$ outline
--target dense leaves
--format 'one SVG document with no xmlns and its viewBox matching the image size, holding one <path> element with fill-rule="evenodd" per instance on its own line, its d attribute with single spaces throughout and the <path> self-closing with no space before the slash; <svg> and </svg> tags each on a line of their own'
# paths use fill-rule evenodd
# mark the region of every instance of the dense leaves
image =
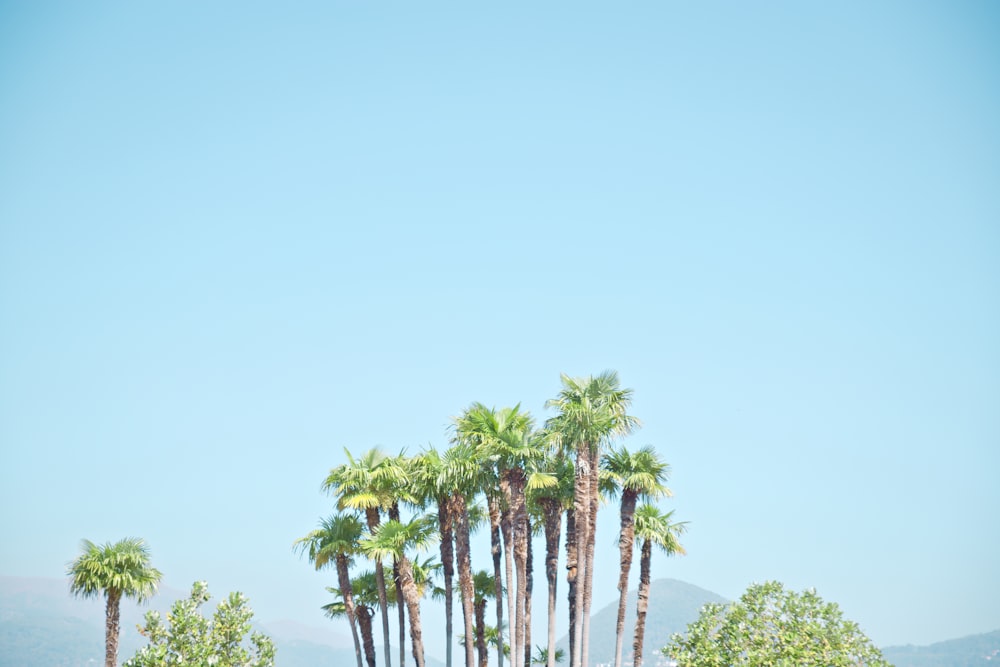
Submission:
<svg viewBox="0 0 1000 667">
<path fill-rule="evenodd" d="M 826 603 L 812 590 L 799 593 L 788 591 L 778 582 L 751 585 L 738 602 L 729 605 L 709 604 L 704 607 L 699 618 L 689 626 L 686 635 L 675 634 L 663 653 L 677 661 L 679 667 L 707 667 L 772 665 L 778 667 L 890 667 L 879 651 L 854 623 L 844 619 L 836 603 Z"/>
</svg>

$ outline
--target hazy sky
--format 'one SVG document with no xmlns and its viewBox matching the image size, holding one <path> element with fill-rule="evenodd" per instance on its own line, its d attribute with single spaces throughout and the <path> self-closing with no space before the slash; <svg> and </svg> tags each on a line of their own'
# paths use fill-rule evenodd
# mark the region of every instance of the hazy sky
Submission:
<svg viewBox="0 0 1000 667">
<path fill-rule="evenodd" d="M 878 644 L 923 643 L 1000 628 L 1000 178 L 1000 11 L 994 2 L 273 3 L 0 2 L 0 575 L 60 577 L 84 537 L 100 542 L 143 535 L 172 588 L 207 578 L 214 593 L 243 589 L 264 621 L 289 618 L 327 627 L 319 609 L 335 574 L 317 574 L 290 549 L 332 506 L 318 487 L 330 468 L 377 444 L 394 451 L 446 446 L 448 420 L 474 400 L 502 407 L 519 401 L 542 421 L 560 377 L 617 369 L 645 426 L 628 444 L 653 444 L 672 465 L 675 515 L 691 522 L 686 558 L 654 560 L 655 577 L 671 576 L 734 598 L 751 582 L 774 578 L 837 602 Z M 616 509 L 608 507 L 600 531 L 595 609 L 615 598 Z"/>
</svg>

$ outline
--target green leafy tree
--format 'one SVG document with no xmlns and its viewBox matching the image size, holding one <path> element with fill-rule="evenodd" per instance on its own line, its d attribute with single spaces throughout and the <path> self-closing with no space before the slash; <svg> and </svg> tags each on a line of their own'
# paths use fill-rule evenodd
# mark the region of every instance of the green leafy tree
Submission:
<svg viewBox="0 0 1000 667">
<path fill-rule="evenodd" d="M 680 667 L 698 667 L 770 665 L 776 667 L 892 667 L 854 622 L 845 620 L 836 603 L 826 603 L 812 590 L 796 593 L 785 589 L 781 583 L 774 581 L 750 586 L 740 600 L 730 605 L 710 604 L 704 607 L 698 619 L 688 626 L 686 635 L 675 634 L 662 652 L 677 661 Z"/>
<path fill-rule="evenodd" d="M 244 594 L 235 591 L 218 605 L 211 620 L 201 615 L 201 608 L 211 597 L 205 582 L 196 582 L 189 597 L 174 604 L 165 623 L 158 612 L 148 612 L 140 633 L 149 639 L 149 644 L 138 651 L 134 657 L 124 663 L 124 667 L 168 667 L 194 665 L 209 667 L 274 667 L 275 648 L 269 637 L 257 632 L 250 633 L 253 613 Z"/>
<path fill-rule="evenodd" d="M 641 541 L 640 554 L 640 579 L 637 594 L 637 611 L 635 631 L 633 642 L 633 667 L 640 667 L 642 663 L 645 625 L 650 592 L 652 548 L 655 546 L 670 556 L 686 553 L 677 538 L 686 531 L 687 522 L 672 522 L 673 512 L 662 513 L 656 506 L 645 503 L 635 511 L 635 537 Z"/>
<path fill-rule="evenodd" d="M 97 596 L 103 592 L 106 599 L 106 667 L 116 667 L 120 626 L 120 603 L 122 598 L 131 598 L 141 602 L 148 600 L 155 593 L 162 574 L 151 566 L 148 546 L 139 538 L 127 538 L 118 542 L 99 545 L 84 539 L 81 545 L 83 553 L 69 565 L 67 573 L 71 578 L 71 594 L 87 598 Z"/>
</svg>

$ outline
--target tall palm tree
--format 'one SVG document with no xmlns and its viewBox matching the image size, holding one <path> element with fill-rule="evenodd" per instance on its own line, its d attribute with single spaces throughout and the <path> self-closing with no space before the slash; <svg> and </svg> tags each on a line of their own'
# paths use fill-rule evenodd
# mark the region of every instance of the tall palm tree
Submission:
<svg viewBox="0 0 1000 667">
<path fill-rule="evenodd" d="M 349 623 L 355 650 L 357 666 L 362 667 L 362 649 L 358 633 L 357 622 L 349 569 L 352 556 L 358 552 L 358 543 L 363 530 L 360 520 L 354 514 L 337 514 L 320 520 L 320 527 L 294 543 L 293 548 L 300 553 L 304 552 L 317 571 L 331 563 L 335 565 L 346 617 Z"/>
<path fill-rule="evenodd" d="M 576 586 L 575 607 L 578 627 L 574 635 L 574 645 L 571 651 L 572 667 L 580 667 L 588 662 L 590 610 L 592 599 L 595 532 L 600 490 L 599 464 L 601 448 L 609 443 L 612 438 L 627 435 L 639 426 L 639 421 L 627 413 L 632 397 L 632 390 L 621 388 L 618 376 L 614 371 L 605 371 L 599 375 L 577 378 L 561 375 L 562 388 L 556 398 L 548 401 L 546 407 L 557 409 L 557 414 L 548 421 L 546 427 L 558 440 L 562 447 L 575 451 L 574 506 L 576 553 Z"/>
<path fill-rule="evenodd" d="M 367 667 L 376 667 L 376 662 L 372 621 L 376 608 L 379 603 L 379 594 L 374 572 L 368 571 L 357 576 L 350 580 L 353 597 L 355 614 L 358 621 L 366 663 Z M 327 591 L 337 596 L 338 600 L 321 607 L 329 618 L 336 618 L 346 615 L 346 604 L 344 600 L 344 590 L 332 587 L 327 587 Z"/>
<path fill-rule="evenodd" d="M 563 513 L 572 506 L 573 494 L 573 466 L 564 455 L 556 449 L 547 447 L 545 457 L 538 467 L 555 477 L 556 484 L 529 488 L 528 498 L 529 506 L 534 506 L 540 516 L 546 548 L 545 555 L 545 568 L 548 591 L 548 608 L 547 646 L 545 654 L 550 660 L 546 667 L 554 667 L 556 652 L 556 601 L 558 574 L 559 543 Z"/>
<path fill-rule="evenodd" d="M 378 448 L 371 449 L 356 460 L 345 447 L 348 462 L 332 469 L 323 484 L 323 489 L 337 497 L 337 508 L 363 511 L 369 532 L 374 531 L 380 523 L 380 512 L 388 509 L 394 501 L 396 491 L 404 486 L 407 480 L 405 469 L 401 468 L 393 458 L 389 457 Z M 383 629 L 383 639 L 386 667 L 392 666 L 386 587 L 382 559 L 377 557 L 375 561 L 375 576 L 378 590 L 380 611 Z"/>
<path fill-rule="evenodd" d="M 647 614 L 650 585 L 650 563 L 653 546 L 657 547 L 669 556 L 678 554 L 682 555 L 686 552 L 679 542 L 678 537 L 686 531 L 687 522 L 672 522 L 673 512 L 662 513 L 656 506 L 646 503 L 639 507 L 635 513 L 635 538 L 641 541 L 640 572 L 640 582 L 638 591 L 637 616 L 633 646 L 633 667 L 641 667 L 646 614 Z"/>
<path fill-rule="evenodd" d="M 504 547 L 507 576 L 508 615 L 513 621 L 510 637 L 512 667 L 523 667 L 524 660 L 523 653 L 526 611 L 528 522 L 525 495 L 528 470 L 541 453 L 533 437 L 533 421 L 530 414 L 521 410 L 519 405 L 499 409 L 489 408 L 481 403 L 473 403 L 458 420 L 456 428 L 482 452 L 482 457 L 493 462 L 498 472 L 500 489 L 503 497 L 501 508 L 501 527 L 505 543 Z M 514 567 L 517 571 L 516 585 L 512 584 Z"/>
<path fill-rule="evenodd" d="M 415 581 L 412 563 L 405 552 L 412 549 L 421 550 L 430 546 L 435 530 L 433 522 L 426 517 L 419 517 L 405 524 L 395 520 L 390 520 L 380 525 L 360 542 L 362 550 L 375 559 L 394 558 L 399 565 L 403 597 L 410 616 L 410 633 L 413 656 L 417 667 L 425 667 L 421 620 L 419 605 L 421 596 Z"/>
<path fill-rule="evenodd" d="M 116 667 L 120 626 L 120 604 L 122 597 L 144 602 L 156 593 L 158 584 L 162 577 L 161 572 L 151 566 L 148 545 L 140 538 L 126 538 L 118 542 L 99 545 L 84 539 L 81 544 L 81 555 L 68 566 L 67 573 L 71 578 L 70 591 L 73 595 L 86 598 L 95 597 L 103 593 L 106 599 L 106 648 L 105 667 Z"/>
<path fill-rule="evenodd" d="M 604 468 L 613 484 L 613 492 L 621 492 L 619 549 L 620 553 L 620 574 L 618 588 L 620 595 L 616 628 L 615 667 L 621 667 L 629 575 L 633 557 L 634 539 L 634 514 L 638 499 L 650 500 L 672 495 L 666 484 L 669 473 L 669 465 L 663 461 L 652 447 L 646 446 L 632 453 L 625 446 L 608 452 L 604 458 Z"/>
</svg>

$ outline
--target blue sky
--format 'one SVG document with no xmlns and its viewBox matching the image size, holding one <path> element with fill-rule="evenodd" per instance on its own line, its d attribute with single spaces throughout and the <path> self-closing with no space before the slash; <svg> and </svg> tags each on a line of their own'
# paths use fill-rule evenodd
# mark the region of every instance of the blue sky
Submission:
<svg viewBox="0 0 1000 667">
<path fill-rule="evenodd" d="M 329 468 L 376 444 L 393 451 L 446 444 L 448 419 L 473 401 L 524 405 L 541 420 L 563 372 L 576 376 L 617 369 L 645 426 L 628 444 L 653 444 L 672 465 L 676 516 L 691 521 L 687 558 L 656 561 L 654 570 L 735 598 L 752 581 L 775 578 L 834 600 L 879 644 L 928 642 L 1000 628 L 1000 534 L 995 528 L 1000 484 L 1000 14 L 991 2 L 741 3 L 388 3 L 0 3 L 0 530 L 0 574 L 59 577 L 84 537 L 100 542 L 140 534 L 175 589 L 206 578 L 214 591 L 244 590 L 264 620 L 291 618 L 319 625 L 331 575 L 317 575 L 289 549 L 331 506 L 318 487 Z M 597 606 L 614 599 L 615 521 L 608 507 L 599 537 Z"/>
</svg>

